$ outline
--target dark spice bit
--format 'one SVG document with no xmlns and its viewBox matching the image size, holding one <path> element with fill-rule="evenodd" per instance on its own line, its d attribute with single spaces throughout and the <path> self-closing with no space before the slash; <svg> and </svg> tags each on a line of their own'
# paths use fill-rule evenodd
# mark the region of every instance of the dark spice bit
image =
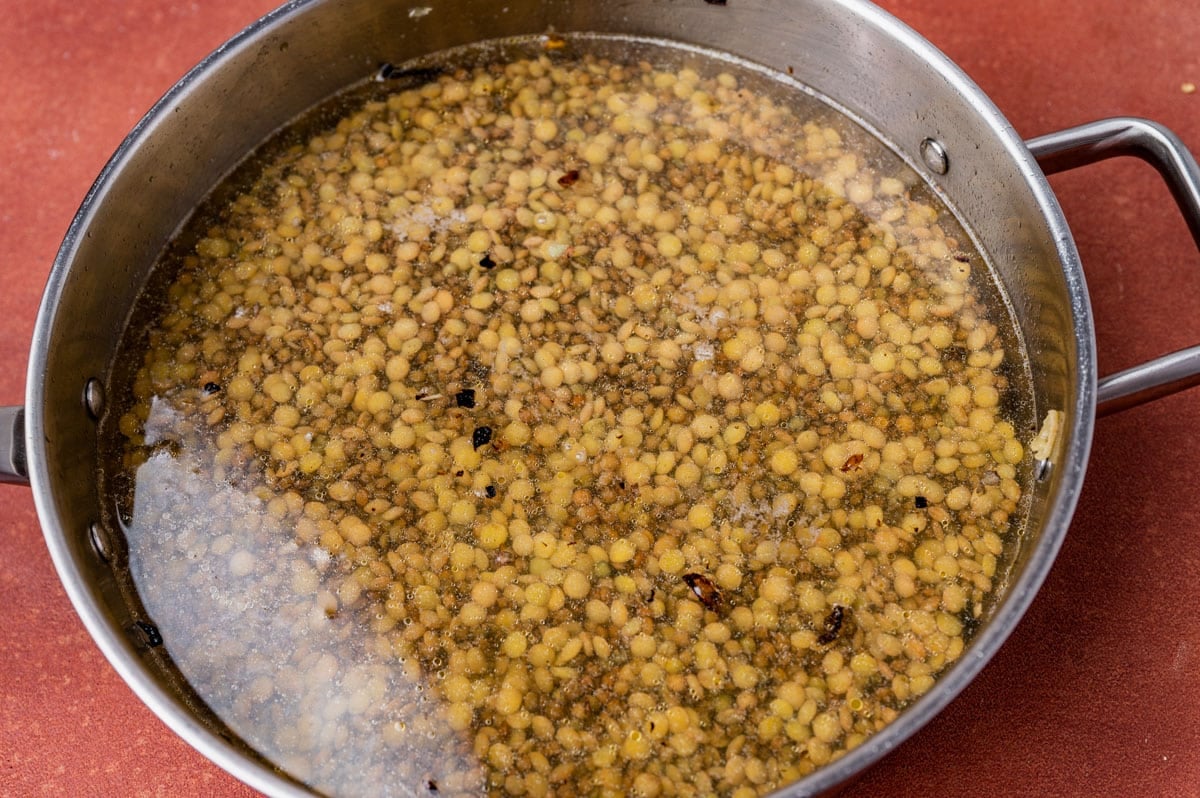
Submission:
<svg viewBox="0 0 1200 798">
<path fill-rule="evenodd" d="M 455 402 L 458 407 L 471 408 L 475 408 L 475 390 L 470 388 L 461 390 L 455 394 Z"/>
<path fill-rule="evenodd" d="M 497 494 L 495 486 L 490 484 L 485 487 L 485 495 L 489 498 L 494 498 Z"/>
<path fill-rule="evenodd" d="M 560 186 L 567 187 L 572 185 L 577 182 L 580 177 L 580 171 L 576 169 L 572 169 L 560 176 L 557 181 Z"/>
<path fill-rule="evenodd" d="M 481 382 L 485 382 L 489 380 L 491 373 L 491 368 L 485 363 L 475 357 L 468 357 L 465 366 L 465 373 L 474 377 Z"/>
<path fill-rule="evenodd" d="M 688 573 L 683 575 L 683 580 L 698 600 L 708 609 L 714 611 L 718 610 L 722 603 L 722 596 L 719 590 L 708 577 L 695 573 Z"/>
<path fill-rule="evenodd" d="M 840 469 L 844 474 L 858 467 L 862 462 L 864 458 L 864 454 L 858 453 L 849 456 L 840 468 Z"/>
<path fill-rule="evenodd" d="M 390 63 L 384 63 L 379 68 L 376 79 L 380 81 L 387 81 L 400 82 L 406 87 L 419 85 L 432 82 L 438 79 L 446 70 L 439 68 L 417 68 L 401 69 Z"/>
<path fill-rule="evenodd" d="M 943 359 L 948 361 L 950 360 L 966 362 L 969 356 L 968 350 L 962 346 L 952 344 L 943 349 Z"/>
<path fill-rule="evenodd" d="M 919 509 L 925 509 L 928 505 L 928 500 L 923 496 L 916 496 L 914 500 L 915 506 Z"/>
<path fill-rule="evenodd" d="M 958 614 L 958 618 L 962 626 L 962 635 L 964 639 L 971 639 L 980 626 L 982 619 L 976 616 L 971 607 L 964 607 Z"/>
<path fill-rule="evenodd" d="M 490 442 L 492 437 L 492 429 L 487 426 L 481 426 L 475 428 L 472 434 L 472 443 L 474 448 L 478 448 Z"/>
<path fill-rule="evenodd" d="M 845 608 L 839 605 L 835 605 L 824 621 L 824 631 L 817 639 L 818 644 L 826 645 L 836 640 L 841 630 L 844 618 Z"/>
<path fill-rule="evenodd" d="M 220 386 L 214 382 L 207 382 L 203 387 L 204 393 L 210 396 L 217 393 L 221 390 Z"/>
<path fill-rule="evenodd" d="M 497 264 L 490 256 L 489 254 L 484 254 L 479 262 L 479 266 L 484 269 L 492 269 Z"/>
<path fill-rule="evenodd" d="M 152 648 L 163 645 L 163 639 L 161 634 L 157 627 L 150 623 L 141 620 L 134 622 L 135 634 L 140 638 L 140 642 L 146 646 Z"/>
</svg>

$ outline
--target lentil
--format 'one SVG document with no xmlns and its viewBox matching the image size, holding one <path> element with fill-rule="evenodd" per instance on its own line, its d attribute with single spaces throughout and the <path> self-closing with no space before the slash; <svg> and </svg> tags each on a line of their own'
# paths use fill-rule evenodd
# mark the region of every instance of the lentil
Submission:
<svg viewBox="0 0 1200 798">
<path fill-rule="evenodd" d="M 178 667 L 229 727 L 288 773 L 326 792 L 375 795 L 414 782 L 443 793 L 762 794 L 837 757 L 891 720 L 964 650 L 994 586 L 1030 458 L 1008 417 L 1007 336 L 983 306 L 983 269 L 969 269 L 952 221 L 897 168 L 851 150 L 862 137 L 823 111 L 773 101 L 745 76 L 568 57 L 576 40 L 554 38 L 553 51 L 500 63 L 423 72 L 391 69 L 410 78 L 356 102 L 337 124 L 264 160 L 249 189 L 195 223 L 161 269 L 169 277 L 144 348 L 125 344 L 134 377 L 113 431 L 125 440 L 119 469 L 137 491 L 124 497 L 133 578 Z"/>
</svg>

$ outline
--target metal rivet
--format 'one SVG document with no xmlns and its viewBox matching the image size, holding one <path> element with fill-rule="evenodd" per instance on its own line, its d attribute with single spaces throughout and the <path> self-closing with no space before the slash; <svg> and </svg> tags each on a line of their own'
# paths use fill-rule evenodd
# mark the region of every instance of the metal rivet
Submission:
<svg viewBox="0 0 1200 798">
<path fill-rule="evenodd" d="M 1046 459 L 1036 461 L 1034 466 L 1035 472 L 1035 479 L 1039 482 L 1045 482 L 1049 477 L 1053 468 L 1052 460 Z"/>
<path fill-rule="evenodd" d="M 99 419 L 104 409 L 104 394 L 103 387 L 99 380 L 95 378 L 91 378 L 85 383 L 84 396 L 84 404 L 93 419 Z"/>
<path fill-rule="evenodd" d="M 111 542 L 106 530 L 101 524 L 94 522 L 88 527 L 89 538 L 95 552 L 98 557 L 103 563 L 107 564 L 111 562 L 112 550 Z"/>
<path fill-rule="evenodd" d="M 945 175 L 949 168 L 949 160 L 944 146 L 938 141 L 932 138 L 926 138 L 921 142 L 920 149 L 923 161 L 928 168 L 938 175 Z"/>
</svg>

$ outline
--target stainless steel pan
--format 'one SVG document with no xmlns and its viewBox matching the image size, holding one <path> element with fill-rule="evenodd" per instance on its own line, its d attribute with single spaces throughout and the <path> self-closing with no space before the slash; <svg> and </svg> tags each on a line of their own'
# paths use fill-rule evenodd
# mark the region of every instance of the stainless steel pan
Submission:
<svg viewBox="0 0 1200 798">
<path fill-rule="evenodd" d="M 114 667 L 158 716 L 199 750 L 248 784 L 272 794 L 301 794 L 301 788 L 254 760 L 191 713 L 185 694 L 177 691 L 143 653 L 107 560 L 97 484 L 97 418 L 105 411 L 105 379 L 136 295 L 164 244 L 209 190 L 267 135 L 308 107 L 372 73 L 379 65 L 482 39 L 557 30 L 612 32 L 668 38 L 730 52 L 796 77 L 878 133 L 934 186 L 974 231 L 1013 307 L 1031 359 L 1038 416 L 1051 409 L 1064 413 L 1062 436 L 1040 471 L 1024 544 L 1003 599 L 964 657 L 912 709 L 849 755 L 784 791 L 791 796 L 819 793 L 844 781 L 914 733 L 972 680 L 1016 625 L 1051 566 L 1080 492 L 1096 413 L 1116 410 L 1200 382 L 1200 348 L 1193 348 L 1098 381 L 1090 307 L 1077 251 L 1044 174 L 1118 155 L 1137 154 L 1160 169 L 1200 241 L 1200 169 L 1171 133 L 1146 120 L 1115 118 L 1024 143 L 993 105 L 960 70 L 910 29 L 861 0 L 747 0 L 730 5 L 702 1 L 586 2 L 512 0 L 503 5 L 462 0 L 425 5 L 401 0 L 312 0 L 289 4 L 248 28 L 190 72 L 138 123 L 91 189 L 65 238 L 46 288 L 31 349 L 25 406 L 0 409 L 0 480 L 30 483 L 53 560 L 80 616 Z"/>
</svg>

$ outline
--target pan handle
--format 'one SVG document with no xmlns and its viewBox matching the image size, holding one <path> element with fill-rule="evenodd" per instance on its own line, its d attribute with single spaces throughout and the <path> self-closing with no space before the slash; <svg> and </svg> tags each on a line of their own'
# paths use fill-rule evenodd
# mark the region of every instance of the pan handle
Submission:
<svg viewBox="0 0 1200 798">
<path fill-rule="evenodd" d="M 0 408 L 0 483 L 19 484 L 29 485 L 24 436 L 24 407 L 5 406 Z"/>
<path fill-rule="evenodd" d="M 1155 167 L 1168 185 L 1196 242 L 1200 248 L 1200 167 L 1184 143 L 1169 129 L 1153 121 L 1134 117 L 1113 117 L 1033 138 L 1024 142 L 1047 175 L 1119 156 L 1135 156 Z M 1108 415 L 1200 384 L 1200 344 L 1152 360 L 1100 379 L 1098 385 L 1098 415 Z"/>
</svg>

